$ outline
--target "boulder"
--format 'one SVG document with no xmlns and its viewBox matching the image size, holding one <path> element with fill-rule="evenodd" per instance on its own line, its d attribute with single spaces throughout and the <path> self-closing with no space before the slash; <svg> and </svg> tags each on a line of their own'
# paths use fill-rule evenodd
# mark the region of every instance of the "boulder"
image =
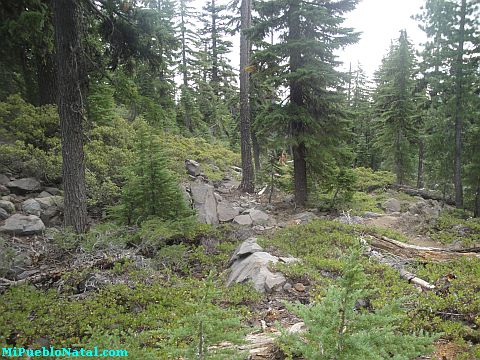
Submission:
<svg viewBox="0 0 480 360">
<path fill-rule="evenodd" d="M 361 224 L 363 223 L 363 219 L 361 217 L 357 216 L 351 216 L 343 215 L 337 218 L 337 219 L 340 223 L 347 224 Z"/>
<path fill-rule="evenodd" d="M 9 188 L 15 191 L 15 190 L 23 193 L 39 191 L 41 189 L 41 185 L 39 181 L 37 179 L 33 178 L 22 178 L 24 179 L 20 179 L 8 182 L 6 185 Z"/>
<path fill-rule="evenodd" d="M 401 210 L 401 204 L 398 200 L 394 198 L 390 198 L 384 202 L 382 206 L 384 210 L 390 213 L 400 212 Z"/>
<path fill-rule="evenodd" d="M 0 185 L 5 185 L 10 182 L 10 178 L 4 174 L 0 174 Z"/>
<path fill-rule="evenodd" d="M 52 196 L 52 194 L 45 191 L 42 191 L 37 197 L 37 198 L 41 198 L 50 197 Z"/>
<path fill-rule="evenodd" d="M 230 265 L 237 260 L 245 257 L 256 252 L 260 252 L 264 250 L 263 249 L 260 245 L 257 244 L 257 239 L 258 238 L 252 237 L 246 240 L 236 249 L 229 262 Z"/>
<path fill-rule="evenodd" d="M 381 217 L 383 215 L 374 212 L 366 211 L 363 216 L 363 218 L 368 219 L 372 219 Z"/>
<path fill-rule="evenodd" d="M 1 196 L 10 194 L 10 190 L 4 185 L 0 185 L 0 194 Z"/>
<path fill-rule="evenodd" d="M 279 272 L 274 273 L 270 271 L 268 267 L 270 263 L 274 263 L 278 262 L 278 258 L 266 252 L 256 252 L 244 258 L 234 262 L 230 268 L 231 272 L 227 281 L 227 285 L 231 285 L 233 283 L 240 283 L 251 280 L 255 289 L 260 292 L 271 292 L 274 288 L 282 286 L 286 281 L 284 275 Z"/>
<path fill-rule="evenodd" d="M 59 188 L 51 187 L 45 187 L 44 191 L 50 194 L 55 196 L 56 195 L 61 195 L 61 190 L 57 189 Z"/>
<path fill-rule="evenodd" d="M 197 209 L 198 217 L 199 222 L 209 224 L 218 224 L 219 222 L 217 211 L 217 202 L 214 195 L 214 187 L 208 184 L 198 181 L 191 184 L 191 192 L 195 208 Z"/>
<path fill-rule="evenodd" d="M 239 210 L 235 208 L 234 208 L 232 204 L 226 201 L 221 201 L 223 202 L 218 203 L 217 208 L 218 218 L 220 222 L 226 222 L 231 221 L 239 214 Z"/>
<path fill-rule="evenodd" d="M 22 204 L 22 211 L 28 214 L 39 216 L 41 215 L 42 209 L 40 203 L 39 203 L 34 199 L 26 199 Z"/>
<path fill-rule="evenodd" d="M 301 222 L 302 223 L 307 223 L 318 218 L 319 217 L 312 212 L 306 211 L 295 215 L 294 215 L 293 219 Z"/>
<path fill-rule="evenodd" d="M 186 169 L 188 174 L 195 177 L 201 175 L 200 164 L 194 160 L 188 159 L 186 160 L 185 161 L 185 167 Z"/>
<path fill-rule="evenodd" d="M 256 225 L 266 224 L 267 223 L 269 219 L 269 215 L 262 211 L 260 210 L 254 209 L 249 212 L 249 217 L 250 215 L 253 224 Z"/>
<path fill-rule="evenodd" d="M 61 214 L 62 212 L 59 207 L 53 206 L 41 212 L 40 219 L 44 222 L 45 226 L 52 226 L 61 225 L 62 221 Z"/>
<path fill-rule="evenodd" d="M 0 231 L 10 233 L 17 235 L 30 235 L 40 233 L 45 230 L 45 226 L 41 219 L 34 215 L 29 215 L 15 214 L 6 219 L 4 226 L 0 227 Z"/>
<path fill-rule="evenodd" d="M 10 216 L 6 210 L 2 208 L 0 208 L 0 221 L 3 220 L 7 219 Z"/>
<path fill-rule="evenodd" d="M 253 224 L 252 219 L 249 214 L 243 214 L 245 215 L 240 215 L 236 216 L 233 220 L 233 222 L 238 224 L 240 225 L 249 226 Z"/>
<path fill-rule="evenodd" d="M 57 207 L 61 209 L 63 209 L 64 205 L 64 198 L 61 196 L 51 196 L 47 197 L 39 198 L 34 199 L 41 205 L 42 210 L 46 210 L 50 207 Z"/>
<path fill-rule="evenodd" d="M 9 213 L 14 213 L 15 211 L 15 207 L 13 203 L 9 201 L 5 200 L 0 200 L 0 207 Z"/>
</svg>

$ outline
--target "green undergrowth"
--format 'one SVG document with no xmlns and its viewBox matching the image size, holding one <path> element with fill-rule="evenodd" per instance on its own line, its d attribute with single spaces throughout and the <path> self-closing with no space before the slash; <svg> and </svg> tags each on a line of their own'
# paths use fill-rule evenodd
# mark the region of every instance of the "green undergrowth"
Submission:
<svg viewBox="0 0 480 360">
<path fill-rule="evenodd" d="M 174 170 L 180 175 L 185 176 L 185 170 L 184 161 L 187 159 L 192 159 L 201 163 L 201 171 L 211 180 L 221 180 L 226 172 L 228 172 L 231 165 L 240 166 L 240 155 L 229 149 L 222 143 L 211 144 L 202 138 L 194 137 L 184 137 L 180 135 L 176 135 L 167 133 L 163 133 L 161 139 L 163 148 L 174 165 Z"/>
<path fill-rule="evenodd" d="M 228 288 L 224 286 L 224 273 L 229 259 L 238 243 L 231 235 L 230 227 L 213 227 L 188 220 L 168 222 L 152 219 L 143 223 L 141 227 L 119 227 L 112 223 L 101 224 L 92 228 L 89 233 L 81 237 L 65 232 L 55 234 L 53 241 L 71 254 L 81 252 L 91 255 L 135 250 L 144 256 L 143 265 L 138 265 L 136 258 L 119 261 L 108 267 L 88 268 L 82 271 L 71 271 L 63 275 L 61 291 L 53 290 L 45 291 L 26 286 L 11 287 L 0 298 L 0 345 L 31 346 L 43 341 L 58 347 L 65 346 L 75 348 L 96 346 L 110 348 L 128 349 L 131 358 L 160 359 L 193 359 L 201 351 L 206 359 L 243 359 L 243 355 L 237 351 L 229 350 L 208 351 L 210 346 L 224 342 L 241 343 L 248 329 L 245 323 L 251 318 L 254 307 L 263 297 L 248 284 L 238 284 Z M 99 285 L 80 298 L 76 297 L 86 280 L 97 274 L 100 279 L 108 279 L 109 285 Z"/>
<path fill-rule="evenodd" d="M 458 210 L 445 210 L 441 212 L 440 216 L 430 230 L 430 236 L 431 238 L 444 244 L 451 244 L 457 242 L 461 242 L 463 246 L 470 247 L 480 244 L 480 219 L 470 217 L 468 213 Z"/>
<path fill-rule="evenodd" d="M 401 306 L 407 315 L 398 324 L 402 332 L 411 332 L 426 331 L 439 334 L 443 337 L 460 343 L 470 342 L 475 345 L 479 341 L 480 301 L 478 294 L 480 287 L 480 262 L 476 259 L 465 259 L 450 263 L 432 264 L 413 263 L 406 266 L 406 269 L 415 273 L 420 277 L 441 287 L 442 279 L 447 275 L 453 273 L 456 278 L 452 282 L 448 292 L 436 291 L 419 292 L 414 286 L 400 278 L 398 271 L 390 267 L 378 263 L 365 256 L 360 260 L 367 278 L 366 286 L 369 291 L 369 295 L 366 301 L 371 310 L 379 309 L 401 298 Z M 301 281 L 310 285 L 310 297 L 314 302 L 322 301 L 330 286 L 337 284 L 346 265 L 345 255 L 351 248 L 359 245 L 359 236 L 367 234 L 385 235 L 399 240 L 399 235 L 391 231 L 355 225 L 345 225 L 334 221 L 318 220 L 305 225 L 288 227 L 262 239 L 261 244 L 268 248 L 300 258 L 301 262 L 285 265 L 276 265 L 294 281 Z"/>
<path fill-rule="evenodd" d="M 3 295 L 0 305 L 0 347 L 14 344 L 18 347 L 31 345 L 39 341 L 45 341 L 57 347 L 68 347 L 79 348 L 88 344 L 99 346 L 98 339 L 108 338 L 120 348 L 127 349 L 131 357 L 136 355 L 148 358 L 193 358 L 199 350 L 200 339 L 203 339 L 202 349 L 206 359 L 225 359 L 226 352 L 213 353 L 206 350 L 210 346 L 225 341 L 240 343 L 244 336 L 246 329 L 241 322 L 241 310 L 244 300 L 238 287 L 223 292 L 218 280 L 206 279 L 175 279 L 165 282 L 148 285 L 138 283 L 134 286 L 118 285 L 107 287 L 81 301 L 70 300 L 52 291 L 43 292 L 26 286 L 12 288 Z"/>
</svg>

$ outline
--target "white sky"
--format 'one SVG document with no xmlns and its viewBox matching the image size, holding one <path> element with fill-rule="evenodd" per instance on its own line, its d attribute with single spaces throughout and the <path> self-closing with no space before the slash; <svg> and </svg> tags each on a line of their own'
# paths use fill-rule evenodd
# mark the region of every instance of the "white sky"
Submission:
<svg viewBox="0 0 480 360">
<path fill-rule="evenodd" d="M 352 68 L 355 69 L 359 61 L 368 76 L 371 77 L 380 64 L 381 60 L 388 50 L 392 39 L 398 39 L 401 29 L 406 29 L 409 38 L 416 48 L 426 40 L 424 33 L 418 27 L 418 23 L 410 17 L 419 13 L 421 6 L 425 4 L 425 0 L 363 0 L 358 4 L 356 9 L 348 14 L 344 24 L 349 27 L 353 27 L 358 31 L 362 32 L 360 41 L 356 44 L 348 47 L 343 51 L 339 53 L 339 60 L 344 62 L 344 68 L 348 69 L 350 62 L 352 63 Z"/>
</svg>

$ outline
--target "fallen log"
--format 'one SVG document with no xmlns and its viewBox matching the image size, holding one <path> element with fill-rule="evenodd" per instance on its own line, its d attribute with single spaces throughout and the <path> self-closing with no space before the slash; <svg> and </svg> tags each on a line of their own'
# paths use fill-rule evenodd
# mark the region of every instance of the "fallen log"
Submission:
<svg viewBox="0 0 480 360">
<path fill-rule="evenodd" d="M 427 261 L 440 262 L 453 260 L 463 256 L 480 258 L 480 253 L 473 251 L 469 252 L 461 251 L 456 251 L 447 249 L 431 247 L 424 247 L 403 243 L 399 241 L 385 237 L 386 236 L 377 237 L 369 235 L 369 242 L 371 246 L 405 258 L 419 258 Z"/>
<path fill-rule="evenodd" d="M 403 185 L 393 184 L 389 187 L 395 190 L 403 192 L 409 195 L 421 197 L 428 200 L 434 200 L 442 202 L 449 205 L 455 206 L 455 201 L 449 198 L 444 198 L 442 194 L 437 193 L 433 191 L 413 188 Z"/>
</svg>

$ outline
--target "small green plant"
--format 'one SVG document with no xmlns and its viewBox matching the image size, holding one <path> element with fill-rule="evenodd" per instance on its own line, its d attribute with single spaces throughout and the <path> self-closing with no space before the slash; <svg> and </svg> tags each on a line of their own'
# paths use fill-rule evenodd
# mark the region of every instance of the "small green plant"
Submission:
<svg viewBox="0 0 480 360">
<path fill-rule="evenodd" d="M 291 359 L 293 355 L 303 356 L 307 359 L 330 360 L 365 359 L 401 359 L 408 360 L 428 352 L 433 338 L 423 334 L 406 334 L 399 331 L 398 324 L 405 315 L 400 308 L 398 302 L 393 302 L 373 311 L 358 306 L 359 301 L 368 297 L 369 292 L 366 288 L 368 282 L 362 266 L 359 260 L 360 250 L 356 248 L 346 259 L 343 275 L 338 285 L 334 285 L 329 288 L 325 296 L 320 302 L 309 305 L 297 304 L 291 304 L 286 306 L 304 321 L 307 328 L 306 332 L 302 334 L 291 334 L 283 333 L 280 341 L 282 348 Z"/>
<path fill-rule="evenodd" d="M 122 198 L 123 206 L 123 216 L 127 223 L 135 223 L 143 221 L 150 217 L 154 217 L 165 220 L 171 220 L 185 217 L 192 214 L 187 207 L 179 188 L 176 179 L 168 168 L 168 164 L 167 159 L 163 153 L 158 137 L 153 133 L 153 129 L 145 123 L 139 122 L 138 137 L 136 143 L 136 162 L 128 169 L 127 176 L 127 182 L 123 190 Z"/>
</svg>

